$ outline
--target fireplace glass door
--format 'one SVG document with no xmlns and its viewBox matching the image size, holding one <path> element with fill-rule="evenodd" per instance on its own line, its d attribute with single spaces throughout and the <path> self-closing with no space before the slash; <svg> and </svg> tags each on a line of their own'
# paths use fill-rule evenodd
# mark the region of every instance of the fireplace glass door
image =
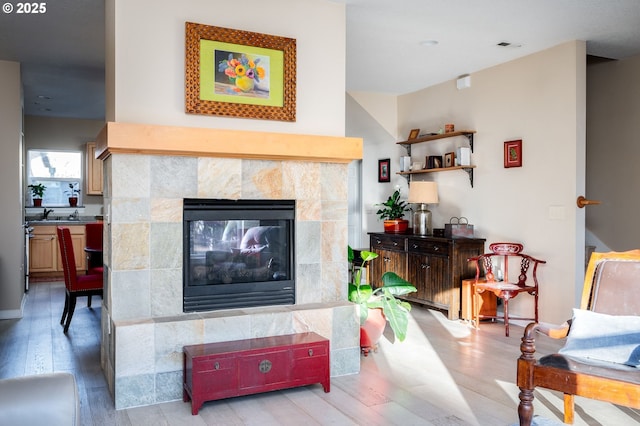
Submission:
<svg viewBox="0 0 640 426">
<path fill-rule="evenodd" d="M 217 200 L 185 199 L 184 210 L 184 312 L 244 307 L 290 304 L 295 303 L 293 234 L 295 214 L 295 202 L 291 200 Z"/>
</svg>

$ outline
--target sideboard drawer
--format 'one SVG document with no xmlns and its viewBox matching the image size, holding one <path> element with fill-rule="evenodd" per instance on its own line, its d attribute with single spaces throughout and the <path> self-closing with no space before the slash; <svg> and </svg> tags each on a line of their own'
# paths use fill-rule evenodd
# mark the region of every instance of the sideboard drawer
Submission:
<svg viewBox="0 0 640 426">
<path fill-rule="evenodd" d="M 449 256 L 449 246 L 447 242 L 419 240 L 417 239 L 410 239 L 408 242 L 408 253 L 416 252 L 421 254 L 432 255 Z"/>
<path fill-rule="evenodd" d="M 216 371 L 236 368 L 236 359 L 229 357 L 218 357 L 220 358 L 196 359 L 193 361 L 194 367 L 201 371 Z"/>
<path fill-rule="evenodd" d="M 324 360 L 327 358 L 329 351 L 328 343 L 324 344 L 314 345 L 306 347 L 295 348 L 293 358 L 294 358 L 293 367 L 293 377 L 298 377 L 315 378 L 319 381 L 329 373 L 327 364 Z"/>
<path fill-rule="evenodd" d="M 406 238 L 401 236 L 382 236 L 376 235 L 371 238 L 372 249 L 383 249 L 401 251 L 406 251 L 405 244 Z"/>
</svg>

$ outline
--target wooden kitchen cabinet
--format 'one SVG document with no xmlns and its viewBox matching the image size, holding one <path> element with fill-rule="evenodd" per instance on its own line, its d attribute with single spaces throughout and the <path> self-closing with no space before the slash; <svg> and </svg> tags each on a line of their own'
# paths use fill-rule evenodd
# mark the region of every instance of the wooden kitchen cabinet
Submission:
<svg viewBox="0 0 640 426">
<path fill-rule="evenodd" d="M 60 275 L 56 273 L 63 273 L 63 267 L 61 262 L 57 237 L 56 226 L 45 225 L 43 226 L 33 226 L 33 238 L 30 239 L 29 268 L 30 274 L 47 273 L 52 273 L 52 275 Z M 84 273 L 86 269 L 86 259 L 84 248 L 86 244 L 85 229 L 85 225 L 73 225 L 67 226 L 70 230 L 74 251 L 74 256 L 76 264 L 76 269 L 80 272 Z"/>
<path fill-rule="evenodd" d="M 391 270 L 414 285 L 418 291 L 404 296 L 403 299 L 445 312 L 450 320 L 459 319 L 461 304 L 461 285 L 462 279 L 475 277 L 475 266 L 466 260 L 484 253 L 484 239 L 470 238 L 447 238 L 423 236 L 408 234 L 404 235 L 398 234 L 370 233 L 371 251 L 378 253 L 379 257 L 371 261 L 372 281 L 375 287 L 381 285 L 380 278 L 384 272 Z M 390 260 L 386 261 L 383 256 L 387 256 Z"/>
<path fill-rule="evenodd" d="M 29 269 L 30 273 L 45 272 L 57 272 L 57 254 L 58 246 L 55 226 L 36 226 L 32 233 L 33 237 L 29 241 L 30 246 L 29 251 Z"/>
<path fill-rule="evenodd" d="M 86 168 L 86 195 L 103 195 L 103 161 L 95 158 L 96 144 L 95 142 L 90 142 L 86 144 L 85 160 Z"/>
</svg>

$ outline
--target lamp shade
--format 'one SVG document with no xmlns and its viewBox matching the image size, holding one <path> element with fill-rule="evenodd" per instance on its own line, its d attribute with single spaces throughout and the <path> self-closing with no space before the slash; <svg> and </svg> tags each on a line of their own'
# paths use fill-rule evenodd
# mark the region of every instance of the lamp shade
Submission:
<svg viewBox="0 0 640 426">
<path fill-rule="evenodd" d="M 434 182 L 418 181 L 414 181 L 410 183 L 408 199 L 408 203 L 414 203 L 429 204 L 438 203 L 438 199 L 437 184 Z"/>
</svg>

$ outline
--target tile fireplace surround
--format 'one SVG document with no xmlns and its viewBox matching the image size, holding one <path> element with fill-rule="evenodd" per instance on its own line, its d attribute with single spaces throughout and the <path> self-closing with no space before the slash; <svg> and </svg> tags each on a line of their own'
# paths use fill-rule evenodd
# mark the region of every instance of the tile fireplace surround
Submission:
<svg viewBox="0 0 640 426">
<path fill-rule="evenodd" d="M 330 339 L 332 377 L 359 372 L 359 329 L 354 306 L 346 301 L 347 169 L 349 161 L 361 158 L 362 140 L 355 138 L 333 137 L 115 123 L 108 123 L 97 138 L 97 153 L 104 161 L 105 183 L 104 197 L 105 219 L 104 261 L 107 274 L 103 304 L 101 363 L 118 409 L 182 399 L 182 346 L 187 345 L 313 331 Z M 198 198 L 296 199 L 297 208 L 296 229 L 296 305 L 238 309 L 186 314 L 182 312 L 182 198 Z"/>
</svg>

